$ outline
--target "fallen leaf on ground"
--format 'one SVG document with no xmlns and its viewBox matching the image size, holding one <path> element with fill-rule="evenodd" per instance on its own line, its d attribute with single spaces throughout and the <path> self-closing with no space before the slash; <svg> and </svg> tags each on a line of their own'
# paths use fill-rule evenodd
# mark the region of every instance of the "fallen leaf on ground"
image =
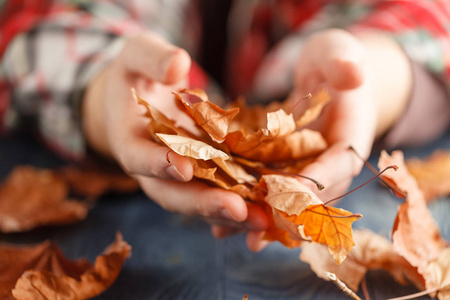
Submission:
<svg viewBox="0 0 450 300">
<path fill-rule="evenodd" d="M 68 199 L 68 190 L 65 180 L 50 170 L 36 169 L 30 166 L 19 166 L 14 169 L 4 181 L 0 188 L 0 231 L 8 233 L 9 232 L 27 231 L 40 226 L 46 225 L 67 224 L 79 221 L 86 217 L 88 209 L 86 204 L 78 201 Z"/>
<path fill-rule="evenodd" d="M 381 269 L 387 270 L 399 283 L 406 284 L 411 281 L 420 289 L 424 288 L 425 284 L 424 280 L 420 274 L 418 274 L 417 269 L 413 267 L 402 257 L 395 251 L 391 242 L 384 237 L 366 229 L 362 230 L 355 230 L 353 233 L 355 244 L 345 261 L 341 265 L 337 265 L 334 261 L 328 254 L 329 250 L 323 245 L 311 243 L 304 243 L 301 250 L 300 259 L 309 264 L 318 277 L 328 280 L 324 272 L 330 272 L 336 274 L 338 278 L 344 282 L 353 290 L 358 290 L 359 285 L 368 270 Z"/>
<path fill-rule="evenodd" d="M 450 151 L 437 150 L 429 157 L 423 160 L 416 158 L 410 159 L 406 161 L 406 166 L 410 174 L 417 180 L 420 190 L 422 191 L 427 202 L 430 202 L 439 197 L 445 196 L 450 194 Z"/>
<path fill-rule="evenodd" d="M 413 176 L 409 174 L 404 162 L 403 152 L 399 151 L 394 151 L 391 156 L 384 151 L 380 154 L 379 167 L 381 169 L 394 164 L 398 166 L 398 172 L 387 172 L 381 176 L 388 178 L 393 181 L 400 190 L 406 192 L 406 199 L 398 208 L 397 216 L 393 226 L 392 235 L 394 249 L 414 266 L 418 268 L 419 273 L 423 274 L 428 263 L 436 259 L 448 244 L 441 236 L 439 228 L 436 223 L 427 207 L 426 201 Z"/>
<path fill-rule="evenodd" d="M 80 168 L 71 166 L 73 167 L 64 167 L 59 171 L 63 176 L 68 185 L 71 192 L 81 196 L 98 197 L 108 192 L 130 193 L 139 189 L 139 186 L 136 180 L 122 173 L 116 172 L 109 170 L 105 170 L 101 168 L 90 169 L 86 168 Z"/>
<path fill-rule="evenodd" d="M 73 262 L 65 258 L 57 246 L 48 242 L 42 244 L 34 247 L 30 250 L 16 250 L 23 255 L 17 255 L 16 261 L 8 263 L 20 264 L 21 260 L 26 261 L 23 265 L 24 268 L 12 291 L 12 295 L 18 300 L 22 300 L 35 299 L 33 300 L 70 299 L 79 300 L 92 298 L 102 293 L 113 284 L 119 274 L 125 260 L 131 254 L 131 248 L 122 238 L 119 232 L 116 237 L 116 241 L 107 247 L 103 253 L 96 258 L 94 265 L 83 259 Z M 28 263 L 30 258 L 28 251 L 36 255 L 30 260 L 36 262 L 36 264 Z M 19 272 L 15 266 L 16 271 L 11 275 L 10 283 Z M 1 255 L 1 259 L 7 258 Z M 0 252 L 5 251 L 0 248 Z M 7 249 L 11 252 L 11 248 Z"/>
</svg>

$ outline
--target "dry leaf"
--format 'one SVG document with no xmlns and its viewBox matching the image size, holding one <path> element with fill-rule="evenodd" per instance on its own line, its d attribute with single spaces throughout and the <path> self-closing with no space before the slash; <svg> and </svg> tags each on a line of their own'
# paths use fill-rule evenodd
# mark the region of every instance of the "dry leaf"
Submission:
<svg viewBox="0 0 450 300">
<path fill-rule="evenodd" d="M 60 172 L 69 186 L 70 190 L 76 194 L 81 196 L 98 197 L 110 191 L 124 193 L 128 193 L 133 192 L 139 189 L 138 182 L 125 174 L 108 170 L 96 169 L 84 169 L 73 167 L 65 167 Z"/>
<path fill-rule="evenodd" d="M 191 118 L 216 142 L 220 143 L 224 141 L 228 132 L 228 128 L 232 120 L 239 112 L 239 108 L 233 108 L 228 110 L 224 110 L 208 100 L 207 94 L 200 90 L 186 90 L 186 89 L 179 92 L 173 92 L 177 99 L 183 104 Z M 189 101 L 181 95 L 186 94 L 190 96 L 195 96 L 199 99 L 194 102 Z"/>
<path fill-rule="evenodd" d="M 366 230 L 355 230 L 353 233 L 355 244 L 345 261 L 339 266 L 329 257 L 327 248 L 322 245 L 311 243 L 304 243 L 302 246 L 302 251 L 300 255 L 301 260 L 310 264 L 311 268 L 317 276 L 326 280 L 325 272 L 329 272 L 334 273 L 353 290 L 357 290 L 360 283 L 369 269 L 386 269 L 400 284 L 407 284 L 408 281 L 412 282 L 420 289 L 424 289 L 424 279 L 418 274 L 417 269 L 413 267 L 402 257 L 394 250 L 391 242 L 384 237 L 365 229 Z"/>
<path fill-rule="evenodd" d="M 307 125 L 313 121 L 316 120 L 322 111 L 324 106 L 328 103 L 330 99 L 330 95 L 326 90 L 322 89 L 313 95 L 308 101 L 308 107 L 300 116 L 296 121 L 296 127 L 302 127 Z"/>
<path fill-rule="evenodd" d="M 157 113 L 153 114 L 151 106 L 141 101 L 147 109 L 147 116 L 150 120 L 149 128 L 152 138 L 161 141 L 178 154 L 193 158 L 194 176 L 222 188 L 237 192 L 246 199 L 258 202 L 265 208 L 272 225 L 266 232 L 265 239 L 277 240 L 289 247 L 298 246 L 305 237 L 303 231 L 305 227 L 310 237 L 317 242 L 327 244 L 336 257 L 337 262 L 341 262 L 353 244 L 351 234 L 351 223 L 361 216 L 321 205 L 312 206 L 322 202 L 310 191 L 306 191 L 304 187 L 299 187 L 299 182 L 288 175 L 279 176 L 277 180 L 271 181 L 273 177 L 266 177 L 257 184 L 255 180 L 270 172 L 275 174 L 284 172 L 277 171 L 273 166 L 281 165 L 286 169 L 286 164 L 291 163 L 298 169 L 300 164 L 292 163 L 302 159 L 302 165 L 323 152 L 327 145 L 320 132 L 304 129 L 297 131 L 296 121 L 292 114 L 288 114 L 282 109 L 280 104 L 273 104 L 267 108 L 249 108 L 241 101 L 238 108 L 223 110 L 209 102 L 203 91 L 197 90 L 183 90 L 175 94 L 184 111 L 211 139 L 203 139 L 203 135 L 193 136 L 177 131 L 175 125 L 160 117 L 161 122 L 154 123 Z M 328 95 L 324 92 L 317 97 L 297 120 L 302 126 L 314 120 L 328 100 Z M 321 233 L 317 235 L 313 234 L 315 228 L 320 228 Z M 166 132 L 158 133 L 158 129 L 167 130 L 172 134 Z M 265 126 L 261 126 L 261 120 L 267 120 Z M 308 213 L 318 215 L 312 218 Z M 338 217 L 340 221 L 331 221 Z"/>
<path fill-rule="evenodd" d="M 122 236 L 118 232 L 115 242 L 107 247 L 103 253 L 97 257 L 93 266 L 84 260 L 72 262 L 64 258 L 59 249 L 55 246 L 47 247 L 47 252 L 43 252 L 39 262 L 40 266 L 26 271 L 21 275 L 12 291 L 13 296 L 19 300 L 23 300 L 34 299 L 32 300 L 70 299 L 79 300 L 92 298 L 100 294 L 110 287 L 116 279 L 126 258 L 130 255 L 131 248 L 126 242 L 122 240 Z"/>
<path fill-rule="evenodd" d="M 80 202 L 67 199 L 68 189 L 64 180 L 54 172 L 47 170 L 38 169 L 28 166 L 19 166 L 13 170 L 0 187 L 0 231 L 5 232 L 14 232 L 30 230 L 39 226 L 61 224 L 67 224 L 76 222 L 85 218 L 88 210 L 86 204 Z"/>
<path fill-rule="evenodd" d="M 406 192 L 407 197 L 404 203 L 399 206 L 397 216 L 393 227 L 392 236 L 394 247 L 397 252 L 404 257 L 414 266 L 418 268 L 419 273 L 423 274 L 428 263 L 436 259 L 447 245 L 447 242 L 441 237 L 439 228 L 433 218 L 427 207 L 426 202 L 414 178 L 408 172 L 404 162 L 403 152 L 398 151 L 394 151 L 390 157 L 384 150 L 380 155 L 379 168 L 382 169 L 389 165 L 395 164 L 399 167 L 397 172 L 392 172 L 386 173 L 382 176 L 392 180 L 400 190 Z"/>
<path fill-rule="evenodd" d="M 437 294 L 438 299 L 442 300 L 445 299 L 450 299 L 450 248 L 446 248 L 441 254 L 438 258 L 432 261 L 428 264 L 424 273 L 424 276 L 426 280 L 426 289 L 432 289 L 439 288 L 440 290 Z M 435 297 L 437 293 L 434 293 L 430 296 Z"/>
<path fill-rule="evenodd" d="M 303 225 L 303 231 L 305 238 L 314 242 L 327 245 L 329 250 L 337 264 L 341 264 L 345 259 L 348 253 L 354 245 L 351 226 L 354 221 L 359 220 L 362 216 L 359 214 L 352 214 L 351 212 L 338 208 L 326 206 L 322 204 L 309 205 L 299 216 L 289 216 L 289 219 L 296 224 Z"/>
<path fill-rule="evenodd" d="M 162 141 L 172 150 L 178 154 L 196 159 L 209 160 L 216 158 L 229 159 L 229 157 L 226 153 L 211 146 L 201 141 L 186 137 L 176 135 L 172 135 L 162 134 L 157 133 L 158 138 Z"/>
<path fill-rule="evenodd" d="M 422 160 L 416 158 L 407 160 L 406 165 L 410 174 L 416 178 L 420 189 L 423 193 L 427 202 L 429 202 L 439 197 L 445 196 L 450 194 L 450 151 L 436 150 L 429 158 Z"/>
</svg>

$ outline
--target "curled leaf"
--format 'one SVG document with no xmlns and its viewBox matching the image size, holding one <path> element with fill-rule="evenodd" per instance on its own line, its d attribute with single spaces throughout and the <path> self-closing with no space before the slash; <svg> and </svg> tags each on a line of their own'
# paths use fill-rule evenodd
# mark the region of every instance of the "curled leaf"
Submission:
<svg viewBox="0 0 450 300">
<path fill-rule="evenodd" d="M 201 141 L 197 140 L 187 137 L 175 135 L 162 134 L 156 133 L 157 137 L 167 145 L 171 149 L 175 152 L 183 156 L 190 157 L 196 159 L 210 160 L 215 158 L 228 159 L 229 157 L 226 153 L 211 146 Z"/>
<path fill-rule="evenodd" d="M 74 263 L 64 258 L 58 249 L 54 245 L 49 249 L 50 253 L 46 257 L 50 268 L 38 268 L 25 271 L 17 281 L 15 287 L 12 291 L 12 295 L 18 300 L 33 299 L 39 300 L 54 299 L 70 299 L 79 300 L 92 298 L 100 294 L 110 287 L 116 279 L 126 258 L 130 255 L 131 248 L 126 242 L 122 240 L 122 235 L 118 233 L 115 242 L 108 246 L 103 253 L 97 257 L 93 266 L 85 260 L 81 260 Z M 42 260 L 40 263 L 46 265 Z"/>
<path fill-rule="evenodd" d="M 173 92 L 177 99 L 182 103 L 193 120 L 216 142 L 220 143 L 224 141 L 227 134 L 230 124 L 233 119 L 239 112 L 239 108 L 233 108 L 226 111 L 208 100 L 207 94 L 200 90 L 186 90 L 186 89 L 179 92 Z M 190 96 L 195 96 L 199 100 L 191 102 L 183 98 L 183 94 L 186 94 Z"/>
<path fill-rule="evenodd" d="M 397 216 L 393 227 L 392 234 L 393 244 L 396 251 L 406 259 L 414 266 L 418 268 L 419 273 L 423 274 L 425 268 L 429 261 L 436 259 L 447 245 L 447 243 L 442 237 L 439 229 L 430 212 L 427 207 L 424 197 L 415 180 L 407 171 L 404 161 L 403 153 L 400 151 L 394 151 L 390 157 L 384 150 L 381 154 L 379 162 L 379 168 L 383 168 L 389 165 L 395 164 L 399 167 L 397 172 L 390 172 L 383 175 L 385 177 L 394 182 L 399 189 L 406 192 L 406 198 L 404 203 L 399 206 Z"/>
</svg>

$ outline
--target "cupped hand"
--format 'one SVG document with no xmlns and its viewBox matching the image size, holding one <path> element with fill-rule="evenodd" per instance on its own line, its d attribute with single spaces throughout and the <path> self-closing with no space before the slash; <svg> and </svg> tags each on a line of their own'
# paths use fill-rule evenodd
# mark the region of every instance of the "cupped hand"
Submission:
<svg viewBox="0 0 450 300">
<path fill-rule="evenodd" d="M 267 225 L 267 220 L 262 208 L 247 203 L 237 194 L 217 188 L 212 188 L 193 179 L 193 168 L 188 158 L 178 155 L 165 146 L 159 145 L 150 139 L 147 129 L 148 121 L 143 114 L 143 108 L 136 103 L 131 94 L 131 87 L 136 88 L 138 94 L 180 125 L 189 128 L 188 118 L 184 118 L 175 104 L 172 91 L 187 85 L 187 78 L 191 62 L 188 52 L 173 45 L 154 33 L 143 33 L 128 40 L 120 54 L 116 58 L 89 86 L 83 103 L 84 128 L 89 144 L 97 151 L 116 160 L 126 172 L 137 179 L 145 193 L 153 200 L 166 210 L 192 216 L 199 216 L 214 224 L 212 231 L 215 236 L 220 237 L 245 229 L 256 231 L 264 229 Z M 170 164 L 167 160 L 166 155 L 170 156 Z"/>
<path fill-rule="evenodd" d="M 345 192 L 354 177 L 360 173 L 364 162 L 348 149 L 351 145 L 364 159 L 369 156 L 376 136 L 381 134 L 391 126 L 402 110 L 403 104 L 408 93 L 409 83 L 406 76 L 404 81 L 396 79 L 398 84 L 398 91 L 390 91 L 393 85 L 389 81 L 389 77 L 404 73 L 408 75 L 407 61 L 405 64 L 401 51 L 392 41 L 375 35 L 365 39 L 361 39 L 344 30 L 332 29 L 317 33 L 309 38 L 305 44 L 296 66 L 294 84 L 295 88 L 290 97 L 290 101 L 294 101 L 306 93 L 322 88 L 328 89 L 332 99 L 312 127 L 322 133 L 329 145 L 325 152 L 318 157 L 315 161 L 303 169 L 301 174 L 314 178 L 324 185 L 325 189 L 319 192 L 310 181 L 303 182 L 315 190 L 322 200 L 326 201 L 340 195 Z M 379 75 L 387 71 L 379 65 L 389 64 L 389 60 L 397 60 L 389 70 L 392 74 Z M 379 98 L 393 99 L 391 103 Z M 386 108 L 390 105 L 391 113 Z"/>
</svg>

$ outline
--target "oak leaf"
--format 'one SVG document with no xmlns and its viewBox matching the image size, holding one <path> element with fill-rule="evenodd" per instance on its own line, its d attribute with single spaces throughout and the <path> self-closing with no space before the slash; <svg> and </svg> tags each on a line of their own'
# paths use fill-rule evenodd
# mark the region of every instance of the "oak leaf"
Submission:
<svg viewBox="0 0 450 300">
<path fill-rule="evenodd" d="M 395 222 L 393 226 L 392 235 L 394 249 L 414 266 L 418 268 L 419 273 L 423 273 L 428 263 L 429 262 L 436 259 L 448 244 L 441 236 L 440 231 L 430 212 L 427 207 L 426 201 L 415 180 L 408 172 L 404 162 L 403 152 L 399 151 L 393 151 L 392 156 L 388 155 L 386 151 L 382 151 L 378 165 L 381 170 L 389 165 L 395 164 L 399 167 L 397 172 L 391 172 L 383 174 L 383 178 L 389 178 L 400 190 L 405 192 L 406 198 L 404 202 L 398 207 L 398 211 Z"/>
<path fill-rule="evenodd" d="M 5 232 L 11 232 L 26 231 L 41 226 L 46 225 L 67 224 L 79 221 L 86 217 L 88 209 L 86 204 L 81 202 L 68 199 L 68 188 L 64 179 L 57 175 L 57 173 L 43 169 L 36 169 L 30 166 L 19 166 L 13 169 L 0 187 L 0 231 Z"/>
<path fill-rule="evenodd" d="M 450 151 L 436 150 L 431 156 L 423 160 L 416 158 L 410 159 L 406 161 L 406 166 L 410 174 L 417 180 L 419 187 L 423 193 L 427 203 L 439 197 L 445 196 L 450 194 Z"/>
<path fill-rule="evenodd" d="M 60 251 L 54 246 L 49 248 L 50 253 L 43 253 L 44 255 L 39 262 L 46 266 L 35 269 L 26 270 L 17 281 L 16 285 L 12 291 L 12 295 L 18 300 L 35 299 L 35 300 L 68 299 L 80 300 L 94 297 L 102 293 L 113 284 L 119 274 L 125 260 L 131 254 L 131 247 L 122 239 L 122 235 L 119 232 L 116 237 L 116 241 L 107 247 L 103 253 L 96 258 L 94 265 L 84 260 L 72 262 L 64 258 Z"/>
</svg>

